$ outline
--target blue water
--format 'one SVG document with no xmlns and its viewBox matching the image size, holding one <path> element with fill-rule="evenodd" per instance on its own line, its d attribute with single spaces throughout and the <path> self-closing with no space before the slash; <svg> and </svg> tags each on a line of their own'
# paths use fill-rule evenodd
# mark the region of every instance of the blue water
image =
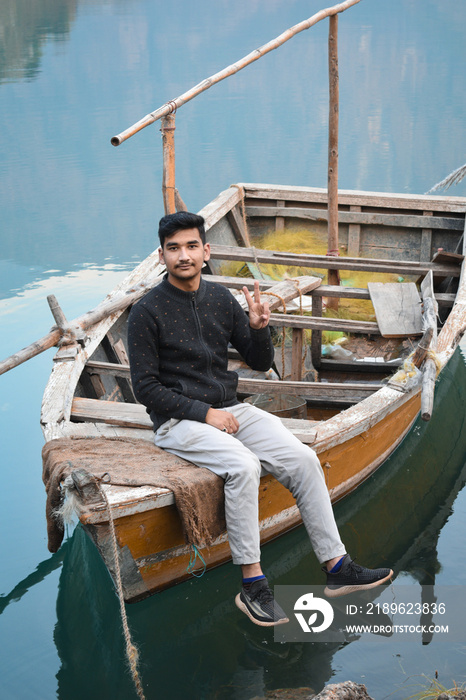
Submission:
<svg viewBox="0 0 466 700">
<path fill-rule="evenodd" d="M 155 247 L 156 224 L 163 211 L 161 196 L 161 137 L 157 123 L 118 148 L 110 146 L 110 138 L 160 105 L 319 10 L 325 3 L 307 0 L 239 2 L 174 0 L 170 4 L 149 0 L 2 0 L 0 7 L 0 301 L 2 358 L 44 335 L 52 324 L 45 296 L 55 293 L 69 319 L 94 306 L 132 267 Z M 0 378 L 3 486 L 0 496 L 0 592 L 4 597 L 0 620 L 2 697 L 13 700 L 135 697 L 124 667 L 116 598 L 98 559 L 78 530 L 57 557 L 47 552 L 40 450 L 43 443 L 39 422 L 41 397 L 54 356 L 51 350 Z M 466 6 L 453 0 L 365 0 L 340 17 L 340 187 L 352 189 L 422 193 L 464 163 L 466 94 L 464 76 Z M 147 697 L 248 699 L 275 688 L 305 686 L 318 689 L 327 682 L 348 679 L 365 681 L 373 697 L 408 697 L 423 674 L 447 685 L 464 681 L 464 645 L 412 647 L 408 651 L 360 640 L 337 650 L 277 648 L 269 637 L 240 620 L 233 603 L 238 574 L 229 564 L 204 577 L 130 608 L 130 621 L 140 644 Z M 182 108 L 176 116 L 177 186 L 189 208 L 196 211 L 234 181 L 325 186 L 327 175 L 327 21 L 311 29 Z M 460 475 L 463 460 L 454 456 L 458 479 L 428 512 L 440 521 L 431 537 L 441 582 L 463 583 L 465 496 Z M 264 563 L 287 583 L 302 583 L 316 568 L 301 529 L 264 548 Z M 394 522 L 387 521 L 389 554 L 402 562 L 403 544 Z M 400 566 L 400 579 L 413 579 L 413 558 Z M 428 524 L 420 519 L 412 537 L 421 537 Z M 466 181 L 450 190 L 451 195 L 466 195 Z M 447 429 L 431 443 L 451 439 Z M 370 518 L 370 502 L 357 507 Z M 281 563 L 293 552 L 290 566 Z"/>
</svg>

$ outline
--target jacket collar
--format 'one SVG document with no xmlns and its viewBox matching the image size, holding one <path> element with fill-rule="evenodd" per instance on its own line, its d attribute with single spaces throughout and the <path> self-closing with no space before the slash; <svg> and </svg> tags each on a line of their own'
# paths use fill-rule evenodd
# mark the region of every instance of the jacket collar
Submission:
<svg viewBox="0 0 466 700">
<path fill-rule="evenodd" d="M 194 299 L 197 301 L 201 301 L 205 295 L 207 282 L 201 277 L 199 288 L 195 292 L 181 290 L 173 285 L 168 281 L 168 272 L 164 277 L 160 285 L 160 289 L 171 298 L 185 303 L 189 303 Z"/>
</svg>

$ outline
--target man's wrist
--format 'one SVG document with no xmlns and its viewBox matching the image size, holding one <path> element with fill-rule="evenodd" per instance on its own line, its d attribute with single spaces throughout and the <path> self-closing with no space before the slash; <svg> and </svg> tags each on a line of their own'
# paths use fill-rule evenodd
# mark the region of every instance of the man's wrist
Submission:
<svg viewBox="0 0 466 700">
<path fill-rule="evenodd" d="M 255 340 L 259 340 L 268 338 L 270 332 L 268 323 L 266 326 L 259 328 L 255 328 L 251 326 L 250 327 L 251 332 L 252 330 L 252 335 L 254 336 Z"/>
</svg>

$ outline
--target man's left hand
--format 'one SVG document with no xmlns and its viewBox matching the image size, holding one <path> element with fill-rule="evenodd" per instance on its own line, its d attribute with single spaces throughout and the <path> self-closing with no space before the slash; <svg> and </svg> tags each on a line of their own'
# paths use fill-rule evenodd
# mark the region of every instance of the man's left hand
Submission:
<svg viewBox="0 0 466 700">
<path fill-rule="evenodd" d="M 247 288 L 248 287 L 243 287 L 243 291 L 249 308 L 249 323 L 251 328 L 258 329 L 266 327 L 269 323 L 270 315 L 269 305 L 267 301 L 261 303 L 259 287 L 259 281 L 254 281 L 254 300 L 252 297 Z"/>
</svg>

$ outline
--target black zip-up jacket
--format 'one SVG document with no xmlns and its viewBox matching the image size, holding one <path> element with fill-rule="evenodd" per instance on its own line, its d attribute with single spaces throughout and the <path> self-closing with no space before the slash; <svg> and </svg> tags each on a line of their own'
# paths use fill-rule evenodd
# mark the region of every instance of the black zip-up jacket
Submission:
<svg viewBox="0 0 466 700">
<path fill-rule="evenodd" d="M 186 292 L 175 287 L 166 278 L 131 309 L 128 325 L 128 337 L 132 384 L 136 399 L 145 406 L 154 424 L 154 430 L 170 418 L 187 419 L 203 422 L 210 407 L 219 408 L 232 406 L 237 402 L 236 393 L 238 378 L 236 373 L 228 370 L 228 343 L 235 347 L 248 365 L 255 370 L 266 371 L 272 366 L 274 353 L 269 328 L 251 329 L 247 316 L 231 293 L 219 284 L 206 281 L 203 277 L 197 292 Z"/>
</svg>

